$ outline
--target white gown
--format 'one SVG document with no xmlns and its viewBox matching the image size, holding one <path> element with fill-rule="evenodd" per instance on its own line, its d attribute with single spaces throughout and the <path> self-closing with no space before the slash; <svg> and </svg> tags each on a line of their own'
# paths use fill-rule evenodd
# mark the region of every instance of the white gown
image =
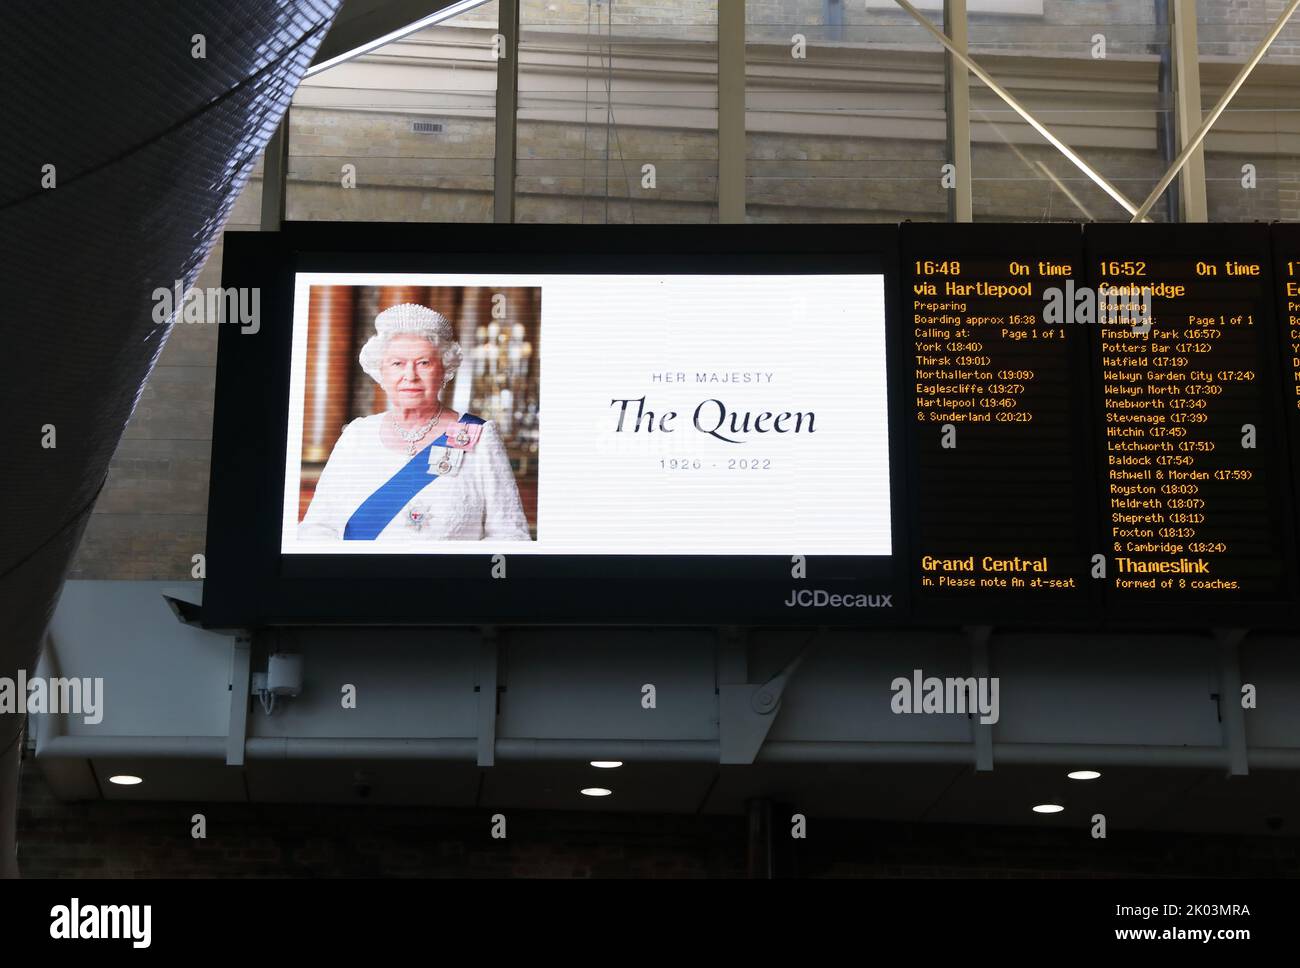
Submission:
<svg viewBox="0 0 1300 968">
<path fill-rule="evenodd" d="M 501 438 L 491 421 L 484 423 L 478 441 L 470 450 L 429 446 L 427 456 L 431 483 L 410 499 L 377 536 L 376 541 L 531 540 L 514 476 Z M 385 413 L 354 419 L 345 427 L 330 455 L 298 532 L 301 540 L 343 539 L 347 523 L 359 506 L 413 458 L 383 445 L 380 435 Z M 451 466 L 441 473 L 436 468 L 445 458 Z"/>
</svg>

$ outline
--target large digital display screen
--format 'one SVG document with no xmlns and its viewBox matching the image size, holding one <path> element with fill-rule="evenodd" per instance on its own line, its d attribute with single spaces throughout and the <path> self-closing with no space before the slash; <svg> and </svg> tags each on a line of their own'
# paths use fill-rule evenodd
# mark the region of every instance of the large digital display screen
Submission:
<svg viewBox="0 0 1300 968">
<path fill-rule="evenodd" d="M 483 555 L 795 555 L 890 556 L 892 552 L 884 275 L 446 274 L 298 273 L 295 279 L 281 552 L 287 555 Z"/>
<path fill-rule="evenodd" d="M 259 289 L 260 325 L 221 332 L 203 621 L 210 627 L 332 623 L 436 625 L 516 623 L 857 625 L 895 623 L 906 610 L 900 567 L 899 391 L 891 376 L 891 320 L 897 295 L 897 230 L 890 226 L 709 226 L 685 234 L 676 226 L 445 226 L 290 223 L 279 233 L 228 234 L 221 281 L 228 290 Z"/>
<path fill-rule="evenodd" d="M 1233 225 L 571 226 L 300 225 L 227 237 L 222 286 L 261 292 L 260 325 L 221 331 L 203 622 L 211 627 L 324 623 L 443 625 L 509 623 L 752 626 L 1293 627 L 1300 625 L 1295 503 L 1300 480 L 1300 234 L 1293 226 Z"/>
</svg>

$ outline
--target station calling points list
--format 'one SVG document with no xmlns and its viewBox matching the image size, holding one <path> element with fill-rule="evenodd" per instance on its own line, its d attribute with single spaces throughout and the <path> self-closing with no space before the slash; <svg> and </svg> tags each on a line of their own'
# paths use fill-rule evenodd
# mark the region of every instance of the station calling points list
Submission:
<svg viewBox="0 0 1300 968">
<path fill-rule="evenodd" d="M 1300 233 L 1273 233 L 1268 226 L 1175 226 L 1165 225 L 903 226 L 901 254 L 912 528 L 912 588 L 918 602 L 951 603 L 958 611 L 978 617 L 977 601 L 1004 612 L 1009 601 L 1050 614 L 1135 613 L 1163 603 L 1232 607 L 1285 602 L 1294 596 L 1293 455 L 1300 435 Z"/>
</svg>

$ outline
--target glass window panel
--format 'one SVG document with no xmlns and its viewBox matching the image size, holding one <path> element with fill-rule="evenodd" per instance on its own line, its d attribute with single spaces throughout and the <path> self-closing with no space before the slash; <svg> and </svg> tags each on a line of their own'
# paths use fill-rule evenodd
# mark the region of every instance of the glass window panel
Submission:
<svg viewBox="0 0 1300 968">
<path fill-rule="evenodd" d="M 520 222 L 618 223 L 709 222 L 717 220 L 717 0 L 523 0 L 521 7 L 521 41 L 517 143 L 516 220 Z"/>
<path fill-rule="evenodd" d="M 496 59 L 492 43 L 498 24 L 497 0 L 489 2 L 305 79 L 294 97 L 291 110 L 286 218 L 304 220 L 439 221 L 491 221 L 493 214 L 493 171 L 495 152 Z M 346 165 L 355 166 L 355 187 L 345 187 Z"/>
<path fill-rule="evenodd" d="M 949 195 L 942 182 L 947 153 L 943 47 L 894 4 L 866 4 L 844 0 L 750 0 L 746 8 L 746 212 L 748 222 L 947 220 Z"/>
<path fill-rule="evenodd" d="M 260 229 L 264 160 L 264 153 L 259 155 L 244 187 L 236 199 L 223 230 L 238 230 L 245 231 Z"/>
<path fill-rule="evenodd" d="M 1205 143 L 1207 196 L 1211 221 L 1300 220 L 1300 19 L 1293 17 L 1207 136 Z M 1197 4 L 1203 107 L 1208 113 L 1276 22 L 1284 5 L 1280 0 L 1237 0 L 1231 3 L 1201 1 Z"/>
<path fill-rule="evenodd" d="M 1143 202 L 1177 153 L 1174 129 L 1170 37 L 1164 0 L 1049 0 L 1019 13 L 994 12 L 971 5 L 969 35 L 971 55 L 1038 120 L 1135 205 Z M 1130 214 L 978 79 L 971 77 L 972 172 L 974 213 L 977 220 L 1064 220 L 1129 221 Z M 1151 213 L 1156 221 L 1168 220 L 1171 210 L 1166 196 Z"/>
</svg>

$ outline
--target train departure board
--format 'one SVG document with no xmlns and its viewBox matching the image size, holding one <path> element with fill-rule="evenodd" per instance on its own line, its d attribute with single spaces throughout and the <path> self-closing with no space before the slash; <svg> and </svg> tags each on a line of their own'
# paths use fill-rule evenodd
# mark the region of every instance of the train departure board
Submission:
<svg viewBox="0 0 1300 968">
<path fill-rule="evenodd" d="M 1097 481 L 1106 566 L 1107 611 L 1112 617 L 1138 615 L 1157 602 L 1213 606 L 1216 619 L 1228 621 L 1233 603 L 1280 603 L 1290 595 L 1293 546 L 1284 482 L 1285 466 L 1277 386 L 1276 330 L 1269 233 L 1266 226 L 1095 225 L 1085 229 L 1089 298 L 1077 300 L 1075 322 L 1089 324 L 1093 353 L 1094 439 L 1100 463 Z"/>
<path fill-rule="evenodd" d="M 1089 561 L 1094 549 L 1090 450 L 1080 444 L 1087 432 L 1087 331 L 1049 322 L 1044 315 L 1054 289 L 1063 291 L 1083 276 L 1082 236 L 1078 225 L 973 227 L 906 224 L 901 233 L 905 383 L 910 406 L 906 421 L 910 476 L 912 585 L 917 603 L 948 603 L 935 617 L 979 618 L 1005 612 L 1010 601 L 1024 618 L 1039 610 L 1062 619 L 1073 605 L 1082 611 L 1096 590 L 1088 581 Z"/>
<path fill-rule="evenodd" d="M 1300 495 L 1300 224 L 1277 225 L 1273 229 L 1274 259 L 1274 282 L 1277 298 L 1277 324 L 1280 346 L 1282 400 L 1290 448 L 1292 476 L 1292 509 Z"/>
</svg>

